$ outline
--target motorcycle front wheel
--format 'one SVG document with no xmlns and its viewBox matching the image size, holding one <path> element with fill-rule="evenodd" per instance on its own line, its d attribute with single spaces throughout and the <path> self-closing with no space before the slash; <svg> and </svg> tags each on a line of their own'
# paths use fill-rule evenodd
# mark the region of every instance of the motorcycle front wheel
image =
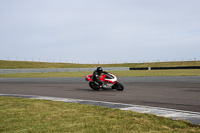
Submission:
<svg viewBox="0 0 200 133">
<path fill-rule="evenodd" d="M 123 91 L 124 90 L 124 86 L 120 83 L 119 82 L 115 83 L 112 87 L 112 89 L 115 89 L 119 91 Z"/>
</svg>

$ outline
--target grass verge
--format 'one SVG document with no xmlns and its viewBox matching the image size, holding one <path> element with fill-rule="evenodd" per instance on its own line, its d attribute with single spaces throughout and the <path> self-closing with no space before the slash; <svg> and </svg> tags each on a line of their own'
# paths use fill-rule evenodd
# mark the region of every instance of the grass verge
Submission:
<svg viewBox="0 0 200 133">
<path fill-rule="evenodd" d="M 177 70 L 139 70 L 121 71 L 109 71 L 114 74 L 115 74 L 119 77 L 130 77 L 147 76 L 200 76 L 200 70 L 198 69 L 181 69 Z M 23 73 L 5 74 L 0 74 L 0 78 L 12 78 L 17 77 L 15 78 L 32 77 L 86 77 L 84 76 L 94 73 L 91 71 L 87 71 L 89 72 L 62 72 L 44 73 Z"/>
<path fill-rule="evenodd" d="M 163 62 L 145 63 L 130 63 L 112 64 L 83 64 L 65 63 L 52 63 L 40 62 L 22 61 L 10 61 L 0 60 L 0 69 L 21 69 L 38 68 L 95 68 L 99 66 L 104 67 L 136 67 L 134 68 L 141 67 L 170 67 L 187 66 L 200 66 L 200 61 L 188 61 L 170 62 Z"/>
<path fill-rule="evenodd" d="M 122 133 L 123 132 L 127 133 L 138 132 L 181 132 L 179 133 L 188 132 L 200 132 L 200 126 L 185 121 L 179 120 L 173 120 L 171 119 L 148 114 L 143 114 L 130 111 L 122 111 L 118 109 L 112 109 L 90 105 L 86 105 L 74 103 L 68 103 L 51 101 L 20 98 L 6 97 L 0 96 L 0 132 L 4 133 L 5 132 L 25 133 L 30 132 L 74 132 L 78 133 L 89 132 L 93 133 L 96 132 L 103 132 L 101 133 L 110 132 L 116 133 L 118 132 Z"/>
</svg>

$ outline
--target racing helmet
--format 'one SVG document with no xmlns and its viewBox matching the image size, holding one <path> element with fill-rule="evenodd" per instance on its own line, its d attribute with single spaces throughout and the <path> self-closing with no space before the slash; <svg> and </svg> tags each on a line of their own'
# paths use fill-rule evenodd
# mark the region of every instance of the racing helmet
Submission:
<svg viewBox="0 0 200 133">
<path fill-rule="evenodd" d="M 101 67 L 97 67 L 97 70 L 98 74 L 101 74 L 103 70 Z"/>
</svg>

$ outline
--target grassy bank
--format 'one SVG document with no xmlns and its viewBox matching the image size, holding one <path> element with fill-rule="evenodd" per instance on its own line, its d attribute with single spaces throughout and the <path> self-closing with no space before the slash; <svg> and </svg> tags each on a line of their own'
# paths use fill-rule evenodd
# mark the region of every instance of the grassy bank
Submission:
<svg viewBox="0 0 200 133">
<path fill-rule="evenodd" d="M 34 68 L 95 68 L 99 66 L 106 67 L 169 67 L 186 66 L 200 66 L 200 61 L 194 61 L 170 62 L 165 62 L 147 63 L 132 63 L 114 64 L 81 64 L 63 63 L 51 63 L 39 62 L 21 61 L 6 61 L 0 60 L 0 69 L 11 69 Z"/>
<path fill-rule="evenodd" d="M 93 133 L 96 132 L 103 132 L 101 133 L 109 132 L 118 133 L 147 132 L 181 132 L 179 133 L 188 132 L 200 132 L 200 126 L 195 125 L 185 121 L 179 120 L 171 120 L 171 119 L 148 114 L 143 114 L 130 111 L 122 111 L 118 109 L 112 109 L 90 105 L 86 105 L 73 103 L 55 102 L 56 101 L 39 100 L 19 98 L 5 97 L 0 97 L 0 132 L 4 133 L 9 132 L 21 133 L 34 132 L 74 132 L 78 133 L 89 132 Z"/>
<path fill-rule="evenodd" d="M 148 76 L 200 76 L 200 70 L 198 69 L 184 70 L 186 69 L 181 69 L 179 70 L 144 70 L 140 70 L 122 71 L 109 71 L 114 74 L 115 74 L 119 77 L 131 77 Z M 17 77 L 15 78 L 26 77 L 61 77 L 86 77 L 84 76 L 94 73 L 91 71 L 89 72 L 62 72 L 44 73 L 23 73 L 5 74 L 0 74 L 0 78 L 12 78 Z"/>
</svg>

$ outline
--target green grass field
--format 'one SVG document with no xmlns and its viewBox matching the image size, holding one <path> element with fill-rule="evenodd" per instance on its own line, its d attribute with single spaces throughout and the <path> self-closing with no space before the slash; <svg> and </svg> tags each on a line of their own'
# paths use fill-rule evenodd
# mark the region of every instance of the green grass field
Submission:
<svg viewBox="0 0 200 133">
<path fill-rule="evenodd" d="M 118 76 L 119 77 L 133 77 L 150 76 L 200 76 L 200 70 L 198 69 L 190 69 L 188 70 L 182 69 L 178 70 L 144 70 L 140 70 L 122 71 L 109 71 L 112 73 Z M 87 71 L 85 72 L 61 72 L 43 73 L 23 73 L 5 74 L 0 74 L 0 78 L 19 78 L 42 77 L 86 77 L 84 76 L 94 73 L 91 71 Z"/>
<path fill-rule="evenodd" d="M 60 63 L 48 63 L 40 62 L 10 61 L 0 61 L 0 69 L 12 69 L 27 68 L 25 69 L 32 68 L 94 68 L 98 66 L 107 67 L 165 67 L 186 66 L 200 66 L 200 61 L 196 61 L 178 62 L 170 62 L 150 63 L 141 63 L 121 64 L 80 64 Z M 146 70 L 142 70 L 122 71 L 110 71 L 110 72 L 122 77 L 133 76 L 200 76 L 200 69 L 181 69 L 177 70 L 150 70 L 152 71 Z M 0 74 L 1 79 L 2 78 L 17 77 L 83 77 L 89 74 L 92 74 L 92 72 L 55 72 L 51 73 L 27 73 L 7 74 Z"/>
<path fill-rule="evenodd" d="M 132 63 L 114 64 L 81 64 L 63 63 L 51 63 L 39 62 L 21 61 L 6 61 L 0 60 L 0 69 L 14 69 L 31 68 L 95 68 L 99 66 L 104 67 L 168 67 L 185 66 L 200 66 L 200 61 L 194 61 L 170 62 L 165 62 L 147 63 Z"/>
<path fill-rule="evenodd" d="M 92 105 L 88 105 L 73 103 L 68 103 L 51 101 L 20 98 L 6 97 L 0 96 L 0 133 L 25 133 L 60 132 L 89 133 L 118 133 L 149 132 L 173 132 L 177 133 L 192 132 L 200 132 L 200 126 L 185 121 L 179 120 L 173 120 L 168 118 L 160 117 L 154 115 L 138 113 L 131 111 L 122 111 L 118 109 L 111 109 Z"/>
</svg>

